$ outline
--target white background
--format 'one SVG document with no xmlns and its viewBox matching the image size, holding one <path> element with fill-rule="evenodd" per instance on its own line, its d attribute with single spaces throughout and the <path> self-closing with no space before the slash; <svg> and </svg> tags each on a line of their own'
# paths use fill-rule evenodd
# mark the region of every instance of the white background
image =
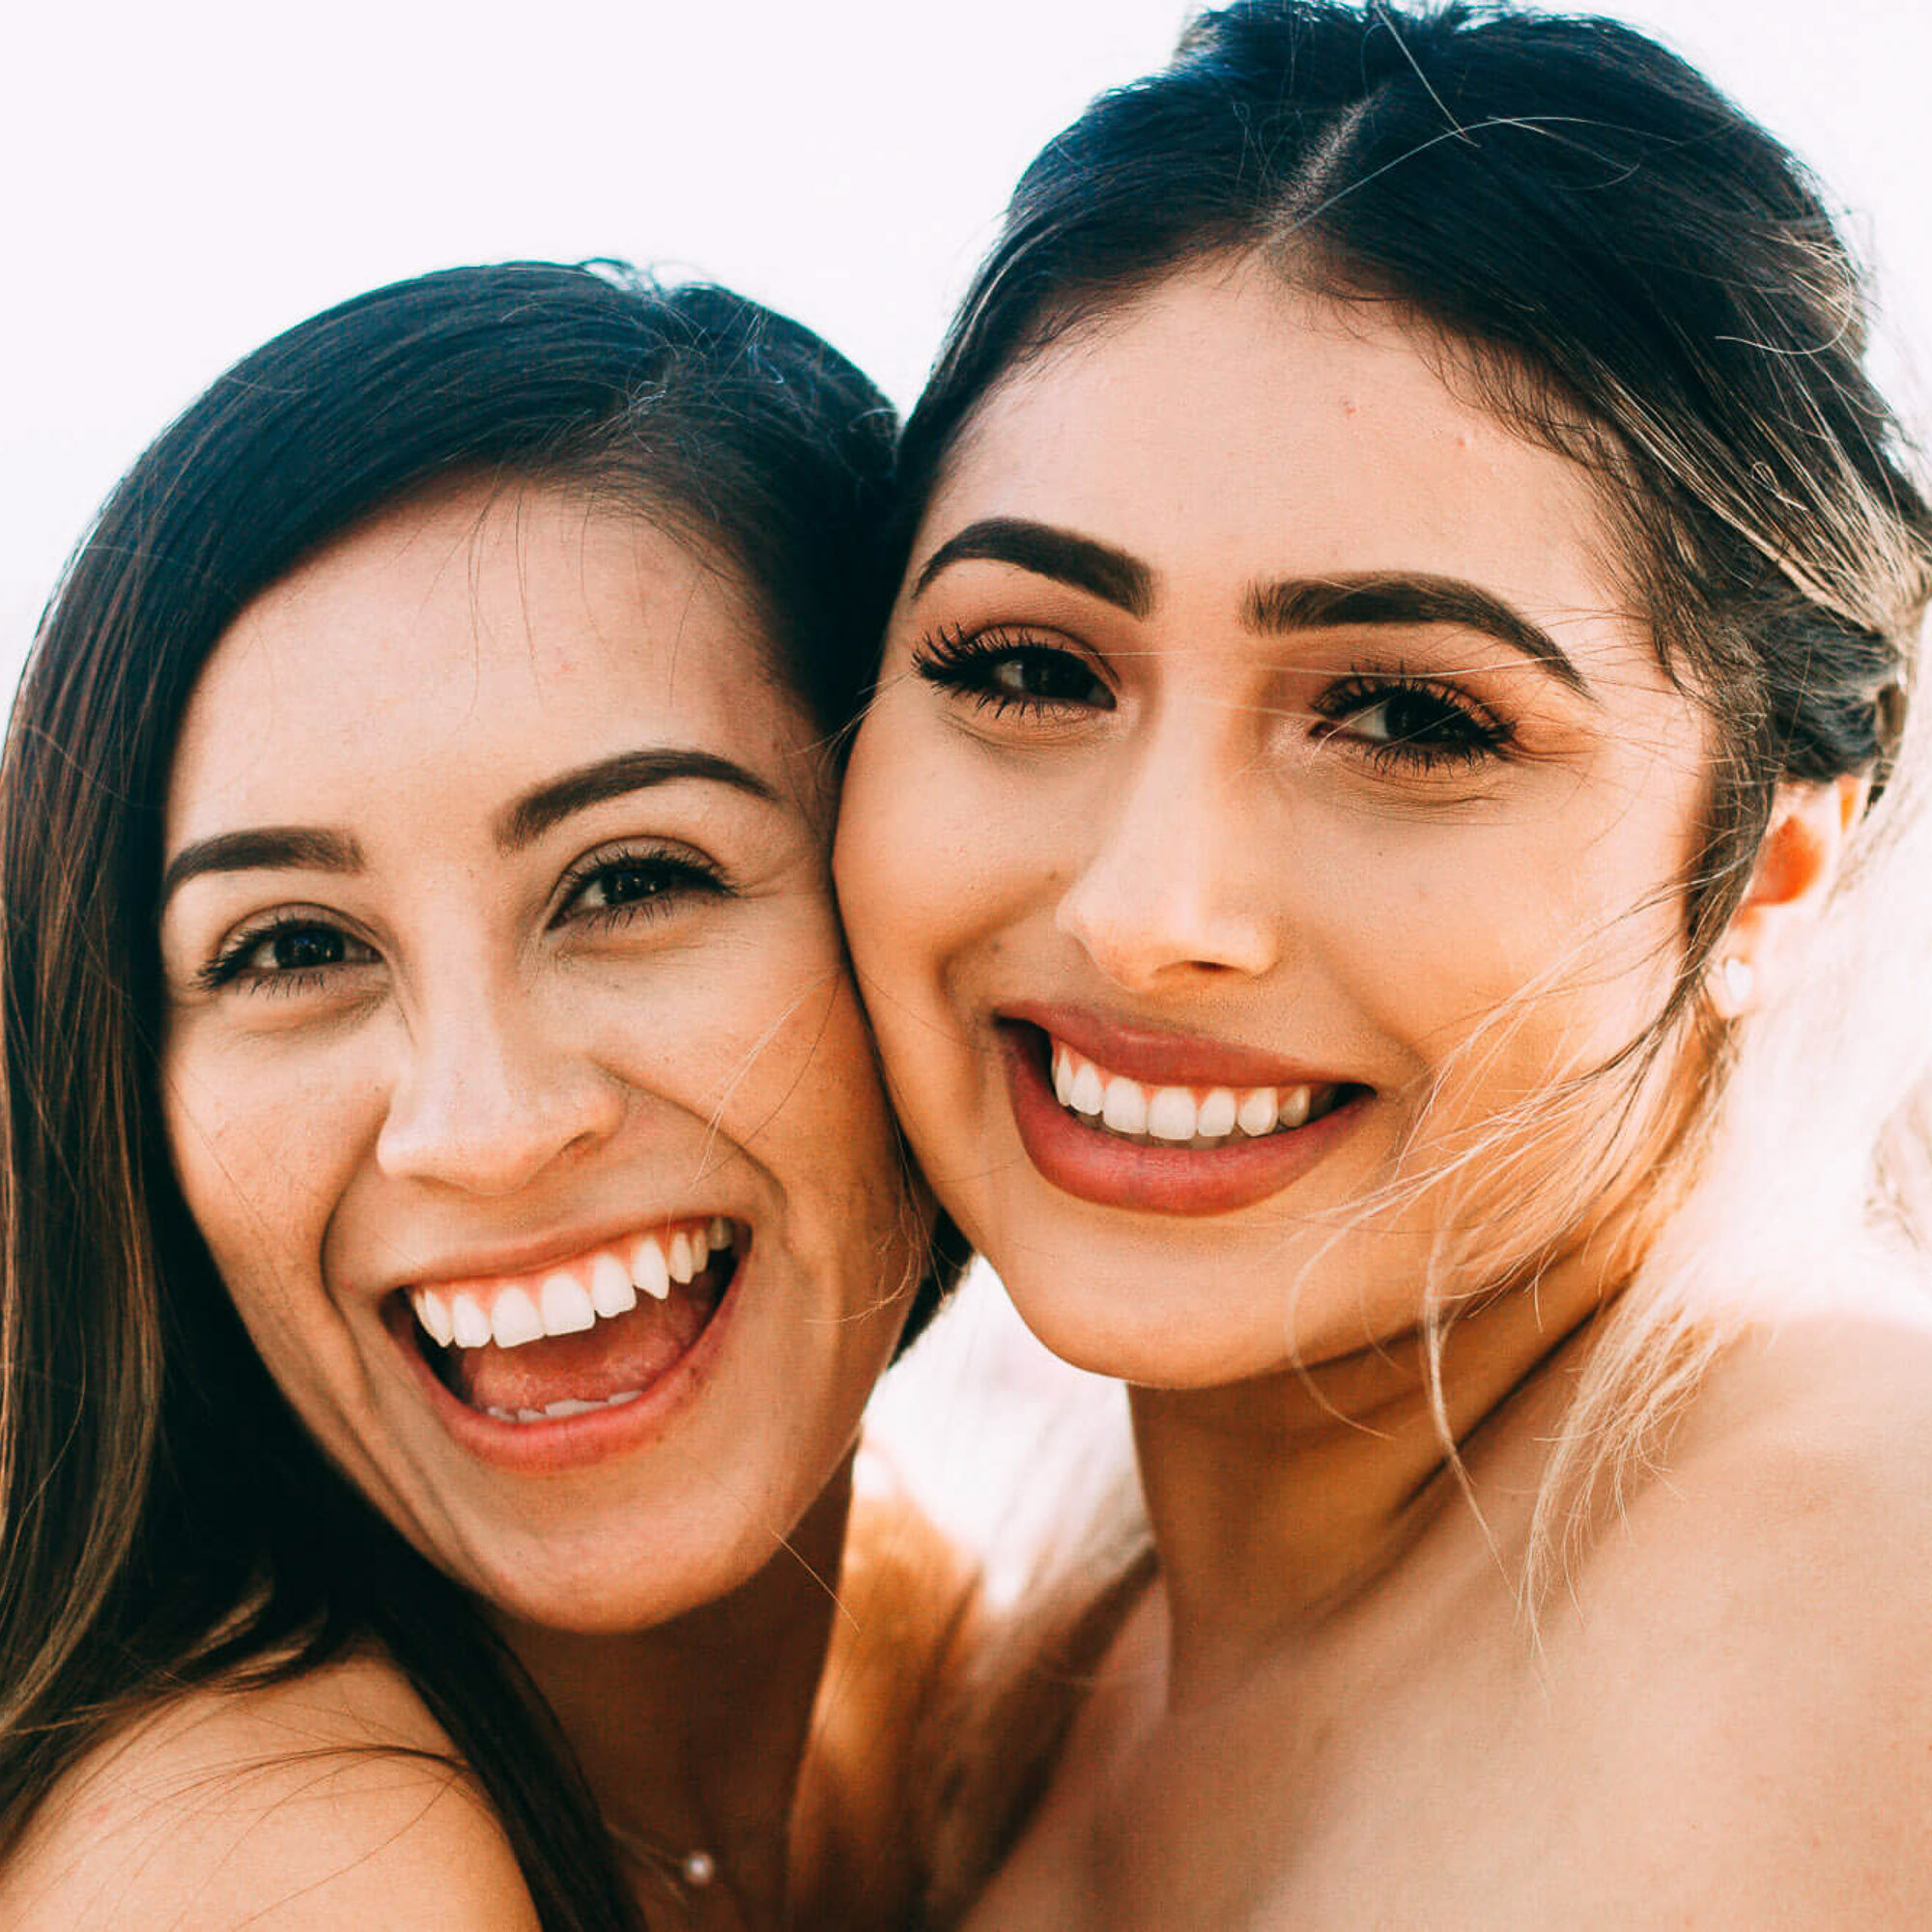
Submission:
<svg viewBox="0 0 1932 1932">
<path fill-rule="evenodd" d="M 116 476 L 162 423 L 233 358 L 301 316 L 378 282 L 466 260 L 611 254 L 733 283 L 816 326 L 870 370 L 902 406 L 913 398 L 947 314 L 1023 162 L 1096 91 L 1159 64 L 1188 8 L 1184 0 L 348 0 L 328 6 L 244 0 L 6 0 L 0 30 L 0 365 L 6 384 L 0 448 L 0 694 L 10 689 L 30 629 L 63 558 Z M 1859 218 L 1855 229 L 1884 270 L 1893 372 L 1918 390 L 1915 327 L 1932 323 L 1932 181 L 1923 112 L 1932 13 L 1916 0 L 1636 0 L 1608 8 L 1663 33 L 1810 158 Z"/>
</svg>

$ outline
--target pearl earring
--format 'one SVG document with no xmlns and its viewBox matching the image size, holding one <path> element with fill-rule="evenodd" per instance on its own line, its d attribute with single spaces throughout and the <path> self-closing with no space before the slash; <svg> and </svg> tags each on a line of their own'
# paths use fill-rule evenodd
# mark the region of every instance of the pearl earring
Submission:
<svg viewBox="0 0 1932 1932">
<path fill-rule="evenodd" d="M 1724 1002 L 1728 1016 L 1735 1017 L 1748 1007 L 1754 991 L 1755 977 L 1751 963 L 1740 956 L 1731 956 L 1722 961 L 1719 971 Z"/>
</svg>

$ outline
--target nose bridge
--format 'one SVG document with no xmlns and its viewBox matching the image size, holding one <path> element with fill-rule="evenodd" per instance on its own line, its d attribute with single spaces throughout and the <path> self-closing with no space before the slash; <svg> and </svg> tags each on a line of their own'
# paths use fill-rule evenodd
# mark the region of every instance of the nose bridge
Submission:
<svg viewBox="0 0 1932 1932">
<path fill-rule="evenodd" d="M 393 1086 L 378 1150 L 381 1165 L 394 1177 L 432 1181 L 479 1193 L 503 1193 L 524 1185 L 559 1157 L 614 1130 L 625 1107 L 621 1086 L 550 1012 L 538 992 L 478 959 L 442 971 L 409 1013 L 406 1058 Z"/>
<path fill-rule="evenodd" d="M 1262 887 L 1259 756 L 1236 705 L 1206 696 L 1170 707 L 1144 738 L 1128 769 L 1105 805 L 1085 862 L 1064 897 L 1059 919 L 1110 977 L 1132 987 L 1149 986 L 1179 968 L 1264 974 L 1277 955 L 1271 908 Z"/>
</svg>

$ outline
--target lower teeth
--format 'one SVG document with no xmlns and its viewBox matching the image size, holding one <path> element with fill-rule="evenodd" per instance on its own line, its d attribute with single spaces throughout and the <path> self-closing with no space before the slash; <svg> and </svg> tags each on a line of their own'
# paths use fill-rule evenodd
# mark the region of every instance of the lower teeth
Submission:
<svg viewBox="0 0 1932 1932">
<path fill-rule="evenodd" d="M 625 1405 L 639 1398 L 643 1392 L 639 1389 L 630 1389 L 617 1392 L 607 1398 L 595 1400 L 561 1399 L 542 1408 L 525 1408 L 514 1411 L 495 1406 L 486 1406 L 484 1412 L 493 1418 L 504 1422 L 526 1424 L 564 1418 Z"/>
</svg>

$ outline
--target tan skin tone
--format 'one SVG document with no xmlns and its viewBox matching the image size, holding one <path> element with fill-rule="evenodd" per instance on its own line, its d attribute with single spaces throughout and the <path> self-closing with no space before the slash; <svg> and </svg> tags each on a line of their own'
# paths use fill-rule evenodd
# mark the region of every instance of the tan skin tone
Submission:
<svg viewBox="0 0 1932 1932">
<path fill-rule="evenodd" d="M 317 1441 L 420 1551 L 480 1598 L 553 1706 L 611 1825 L 634 1844 L 637 1891 L 655 1926 L 872 1922 L 792 1862 L 788 1830 L 838 1603 L 859 1417 L 901 1326 L 921 1232 L 834 922 L 827 872 L 830 814 L 816 725 L 772 674 L 764 628 L 732 570 L 639 519 L 533 489 L 462 492 L 389 511 L 255 601 L 221 640 L 193 696 L 173 764 L 168 855 L 253 828 L 311 828 L 307 846 L 185 877 L 167 900 L 161 937 L 170 1006 L 164 1072 L 169 1131 L 185 1196 L 261 1355 Z M 393 1759 L 273 1768 L 290 1744 L 440 1743 L 425 1715 L 386 1665 L 366 1662 L 183 1719 L 69 1814 L 99 1877 L 109 1844 L 132 1846 L 113 1906 L 165 1922 L 528 1924 L 531 1906 L 495 1825 L 441 1774 Z M 412 1282 L 567 1254 L 620 1231 L 692 1214 L 730 1216 L 750 1231 L 749 1254 L 715 1321 L 724 1340 L 618 1446 L 550 1468 L 505 1467 L 472 1452 L 430 1400 L 399 1297 Z M 265 1804 L 200 1804 L 193 1777 L 266 1762 Z M 53 1920 L 85 1921 L 85 1901 L 36 1885 L 70 1865 L 59 1842 L 15 1879 Z M 856 1647 L 882 1581 L 873 1564 L 844 1604 L 839 1643 Z M 717 1860 L 717 1882 L 697 1892 L 667 1883 L 668 1868 L 699 1846 Z M 869 1660 L 840 1677 L 889 1704 L 888 1673 Z M 517 806 L 549 789 L 554 809 L 508 835 Z M 607 778 L 557 804 L 556 781 L 593 768 Z M 836 1824 L 813 1799 L 812 1841 Z M 633 782 L 608 762 L 642 753 Z"/>
<path fill-rule="evenodd" d="M 1402 1149 L 1428 1174 L 1509 1104 L 1642 1033 L 1668 996 L 1708 752 L 1703 718 L 1665 679 L 1620 589 L 1604 515 L 1586 476 L 1490 415 L 1450 345 L 1385 310 L 1330 306 L 1240 261 L 1192 269 L 1061 341 L 987 398 L 938 480 L 889 636 L 884 687 L 849 769 L 837 867 L 848 931 L 901 1117 L 932 1181 L 1049 1348 L 1127 1382 L 1161 1576 L 1117 1643 L 1038 1814 L 972 1922 L 984 1928 L 1438 1924 L 1819 1923 L 1848 1902 L 1888 1923 L 1922 1889 L 1923 1733 L 1917 1600 L 1932 1518 L 1897 1461 L 1899 1439 L 1932 1442 L 1925 1333 L 1816 1326 L 1782 1351 L 1741 1347 L 1679 1433 L 1669 1483 L 1640 1492 L 1527 1644 L 1511 1586 L 1569 1380 L 1658 1211 L 1640 1178 L 1693 1069 L 1681 1060 L 1651 1084 L 1633 1138 L 1593 1144 L 1600 1176 L 1535 1289 L 1495 1296 L 1451 1332 L 1444 1393 L 1488 1530 L 1449 1478 L 1414 1340 L 1432 1194 L 1381 1202 Z M 1086 1197 L 1041 1170 L 1005 1054 L 1017 1008 L 1193 1050 L 1274 1054 L 1361 1097 L 1310 1163 L 1261 1199 L 1187 1213 Z M 1726 946 L 1769 988 L 1823 894 L 1861 794 L 1855 783 L 1784 791 L 1754 884 Z M 1367 580 L 1406 584 L 1407 607 L 1316 616 L 1312 593 Z M 1874 1644 L 1800 1681 L 1784 1661 L 1826 1627 Z M 1915 1555 L 1864 1533 L 1882 1511 Z"/>
</svg>

